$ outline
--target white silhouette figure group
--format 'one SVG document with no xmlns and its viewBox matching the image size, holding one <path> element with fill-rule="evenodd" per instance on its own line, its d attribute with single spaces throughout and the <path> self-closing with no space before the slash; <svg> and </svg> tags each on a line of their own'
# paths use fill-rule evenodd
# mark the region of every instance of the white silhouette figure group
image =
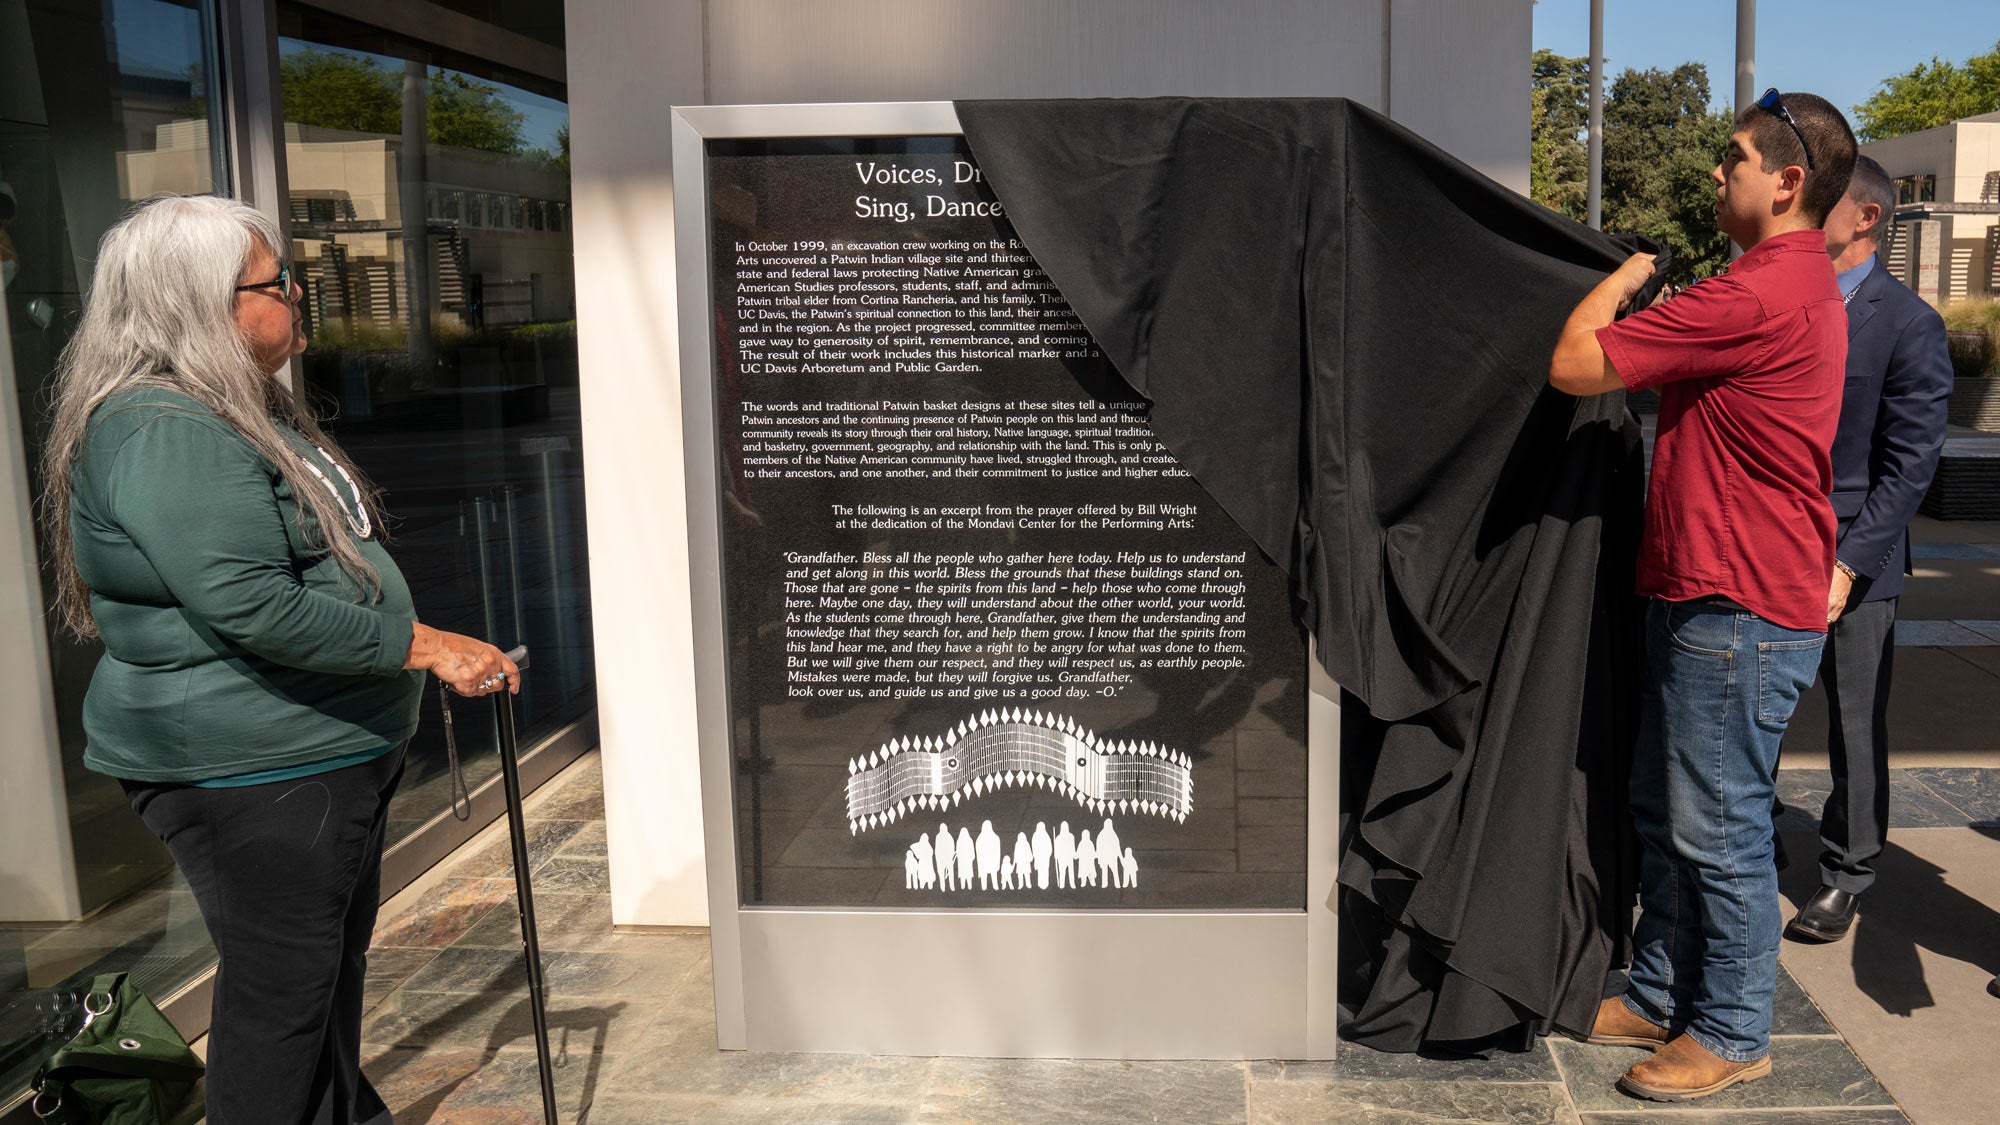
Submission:
<svg viewBox="0 0 2000 1125">
<path fill-rule="evenodd" d="M 1037 822 L 1032 836 L 1019 831 L 1010 853 L 988 819 L 976 838 L 962 825 L 955 837 L 947 825 L 940 823 L 934 836 L 921 834 L 905 852 L 906 889 L 973 890 L 976 882 L 978 890 L 1047 889 L 1053 884 L 1058 888 L 1096 887 L 1125 888 L 1137 886 L 1138 865 L 1131 847 L 1122 848 L 1112 820 L 1106 818 L 1094 841 L 1088 828 L 1076 837 L 1065 820 L 1052 838 L 1044 822 Z"/>
</svg>

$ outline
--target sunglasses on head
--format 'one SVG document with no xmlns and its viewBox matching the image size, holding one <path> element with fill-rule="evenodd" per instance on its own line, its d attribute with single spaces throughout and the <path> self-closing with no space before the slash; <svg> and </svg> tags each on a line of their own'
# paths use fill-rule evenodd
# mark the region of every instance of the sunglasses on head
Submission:
<svg viewBox="0 0 2000 1125">
<path fill-rule="evenodd" d="M 1771 114 L 1787 125 L 1798 140 L 1805 158 L 1806 168 L 1810 171 L 1813 167 L 1812 153 L 1794 117 L 1785 106 L 1777 88 L 1773 87 L 1766 90 L 1755 104 L 1757 108 Z"/>
</svg>

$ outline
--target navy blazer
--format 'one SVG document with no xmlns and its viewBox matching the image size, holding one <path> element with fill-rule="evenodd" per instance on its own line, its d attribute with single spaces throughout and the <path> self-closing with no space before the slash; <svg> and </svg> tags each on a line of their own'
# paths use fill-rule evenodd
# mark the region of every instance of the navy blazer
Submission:
<svg viewBox="0 0 2000 1125">
<path fill-rule="evenodd" d="M 1831 452 L 1833 478 L 1832 505 L 1839 524 L 1836 557 L 1859 575 L 1864 600 L 1883 600 L 1900 594 L 1909 565 L 1908 527 L 1931 483 L 1946 432 L 1947 400 L 1954 382 L 1944 325 L 1937 311 L 1890 275 L 1879 257 L 1848 303 L 1849 347 L 1839 426 Z"/>
</svg>

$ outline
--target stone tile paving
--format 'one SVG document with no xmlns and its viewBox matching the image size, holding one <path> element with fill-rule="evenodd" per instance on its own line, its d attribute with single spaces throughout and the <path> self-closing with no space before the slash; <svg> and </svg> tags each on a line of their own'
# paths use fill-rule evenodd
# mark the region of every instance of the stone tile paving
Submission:
<svg viewBox="0 0 2000 1125">
<path fill-rule="evenodd" d="M 1926 783 L 1912 769 L 1891 769 L 1890 774 L 1890 829 L 1964 827 L 1973 819 Z M 1786 769 L 1780 770 L 1777 776 L 1778 796 L 1786 808 L 1777 823 L 1780 830 L 1801 829 L 1817 832 L 1819 818 L 1831 788 L 1830 771 L 1825 769 Z"/>
<path fill-rule="evenodd" d="M 1953 806 L 1965 813 L 1972 827 L 2000 827 L 2000 769 L 1946 768 L 1914 768 L 1907 771 Z"/>
<path fill-rule="evenodd" d="M 1891 770 L 1890 829 L 1969 827 L 2000 827 L 2000 769 L 1953 767 L 1911 767 Z M 1815 830 L 1831 785 L 1830 770 L 1784 768 L 1777 774 L 1777 794 L 1785 809 L 1776 823 L 1781 830 Z"/>
<path fill-rule="evenodd" d="M 1895 623 L 1896 645 L 1906 647 L 1986 647 L 2000 644 L 2000 622 L 1988 620 L 1899 620 Z"/>
<path fill-rule="evenodd" d="M 1446 1121 L 1612 1125 L 1665 1121 L 1679 1125 L 1886 1125 L 1907 1120 L 1788 973 L 1781 976 L 1775 1025 L 1775 1076 L 1688 1106 L 1658 1106 L 1618 1094 L 1612 1083 L 1638 1053 L 1550 1037 L 1527 1052 L 1488 1058 L 1386 1054 L 1348 1047 L 1332 1062 L 1179 1062 L 925 1058 L 717 1051 L 706 935 L 611 932 L 599 771 L 593 754 L 550 783 L 528 808 L 561 1119 L 586 1125 L 641 1125 L 803 1122 L 849 1125 L 883 1122 L 1239 1123 L 1340 1122 L 1393 1125 Z M 538 1125 L 542 1114 L 504 838 L 455 861 L 432 901 L 383 922 L 371 957 L 364 1067 L 403 1125 Z M 1904 816 L 1959 824 L 2000 811 L 2000 770 L 1898 770 Z M 1824 771 L 1787 771 L 1787 801 L 1804 806 L 1824 795 Z"/>
</svg>

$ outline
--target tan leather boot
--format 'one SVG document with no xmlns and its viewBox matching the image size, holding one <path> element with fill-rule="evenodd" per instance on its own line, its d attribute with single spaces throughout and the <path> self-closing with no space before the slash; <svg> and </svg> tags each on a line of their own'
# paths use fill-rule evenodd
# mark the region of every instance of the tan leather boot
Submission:
<svg viewBox="0 0 2000 1125">
<path fill-rule="evenodd" d="M 1719 1057 L 1687 1034 L 1675 1036 L 1650 1057 L 1632 1066 L 1618 1082 L 1619 1088 L 1629 1094 L 1656 1101 L 1684 1101 L 1708 1096 L 1740 1082 L 1753 1081 L 1770 1075 L 1772 1069 L 1769 1055 L 1747 1062 L 1733 1062 Z"/>
<path fill-rule="evenodd" d="M 1672 1034 L 1668 1028 L 1657 1025 L 1631 1011 L 1621 998 L 1614 997 L 1602 1000 L 1591 1030 L 1585 1041 L 1591 1044 L 1658 1048 L 1669 1040 Z"/>
</svg>

